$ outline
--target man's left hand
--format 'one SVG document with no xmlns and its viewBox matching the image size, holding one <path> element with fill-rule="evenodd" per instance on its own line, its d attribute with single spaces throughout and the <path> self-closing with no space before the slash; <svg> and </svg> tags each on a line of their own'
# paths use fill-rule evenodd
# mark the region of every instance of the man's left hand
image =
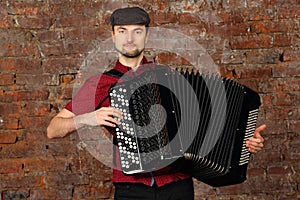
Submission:
<svg viewBox="0 0 300 200">
<path fill-rule="evenodd" d="M 254 131 L 254 133 L 253 137 L 249 138 L 250 139 L 246 141 L 246 146 L 251 153 L 256 153 L 261 150 L 264 146 L 264 139 L 261 135 L 261 132 L 265 130 L 266 129 L 266 125 L 265 124 L 260 126 Z"/>
</svg>

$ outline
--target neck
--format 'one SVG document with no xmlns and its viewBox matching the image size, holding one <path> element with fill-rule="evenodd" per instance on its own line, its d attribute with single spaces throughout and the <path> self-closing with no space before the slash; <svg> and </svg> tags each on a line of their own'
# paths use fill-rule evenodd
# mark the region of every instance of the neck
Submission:
<svg viewBox="0 0 300 200">
<path fill-rule="evenodd" d="M 119 56 L 119 61 L 122 65 L 127 66 L 133 69 L 134 70 L 135 70 L 139 67 L 141 63 L 143 58 L 143 54 L 142 54 L 137 57 L 133 58 L 129 58 L 122 55 Z"/>
</svg>

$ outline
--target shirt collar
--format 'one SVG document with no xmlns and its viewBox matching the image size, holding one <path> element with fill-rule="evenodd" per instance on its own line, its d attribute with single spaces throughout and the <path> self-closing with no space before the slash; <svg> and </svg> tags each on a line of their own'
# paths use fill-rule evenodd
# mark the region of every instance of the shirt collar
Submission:
<svg viewBox="0 0 300 200">
<path fill-rule="evenodd" d="M 125 73 L 131 70 L 133 68 L 124 65 L 117 60 L 115 67 L 115 69 L 123 73 Z M 140 63 L 145 64 L 151 63 L 152 62 L 147 62 L 149 61 L 145 58 L 147 57 L 143 57 L 142 62 Z"/>
</svg>

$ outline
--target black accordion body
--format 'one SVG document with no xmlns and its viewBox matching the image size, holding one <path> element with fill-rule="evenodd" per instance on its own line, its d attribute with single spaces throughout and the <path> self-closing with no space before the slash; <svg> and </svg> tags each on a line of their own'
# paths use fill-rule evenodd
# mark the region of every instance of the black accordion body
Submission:
<svg viewBox="0 0 300 200">
<path fill-rule="evenodd" d="M 157 66 L 152 69 L 144 72 L 135 77 L 128 78 L 123 82 L 118 83 L 109 90 L 111 105 L 123 111 L 123 119 L 120 119 L 121 124 L 116 127 L 116 137 L 122 171 L 126 174 L 133 174 L 154 171 L 166 166 L 170 166 L 190 174 L 197 179 L 212 186 L 222 186 L 240 183 L 246 180 L 247 167 L 250 155 L 245 145 L 246 140 L 251 137 L 255 129 L 260 99 L 257 93 L 231 79 L 223 78 L 216 75 L 206 75 L 196 70 L 173 70 L 164 66 Z"/>
</svg>

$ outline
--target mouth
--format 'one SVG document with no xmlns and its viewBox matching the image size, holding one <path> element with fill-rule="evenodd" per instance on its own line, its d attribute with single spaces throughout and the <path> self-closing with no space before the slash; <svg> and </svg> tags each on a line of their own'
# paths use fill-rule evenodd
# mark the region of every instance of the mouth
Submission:
<svg viewBox="0 0 300 200">
<path fill-rule="evenodd" d="M 128 49 L 135 49 L 136 47 L 136 45 L 132 44 L 125 44 L 124 47 Z"/>
</svg>

